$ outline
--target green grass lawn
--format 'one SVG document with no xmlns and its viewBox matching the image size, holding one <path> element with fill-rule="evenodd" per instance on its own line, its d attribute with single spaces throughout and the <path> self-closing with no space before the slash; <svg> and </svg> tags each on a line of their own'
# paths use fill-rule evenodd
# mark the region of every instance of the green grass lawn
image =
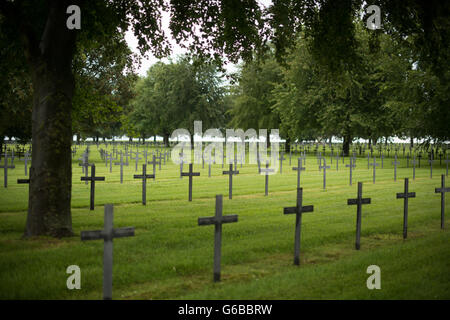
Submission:
<svg viewBox="0 0 450 320">
<path fill-rule="evenodd" d="M 294 206 L 296 199 L 296 172 L 291 170 L 296 160 L 289 167 L 289 155 L 283 165 L 283 173 L 269 176 L 269 196 L 264 196 L 264 176 L 257 175 L 257 165 L 238 165 L 239 175 L 233 177 L 233 200 L 228 200 L 228 176 L 222 175 L 222 165 L 213 165 L 212 177 L 208 178 L 208 166 L 194 165 L 194 171 L 202 172 L 200 177 L 194 177 L 192 202 L 188 202 L 188 178 L 179 178 L 179 166 L 171 162 L 156 171 L 156 179 L 147 181 L 147 206 L 141 204 L 141 181 L 132 177 L 142 170 L 141 163 L 136 173 L 133 159 L 124 170 L 124 183 L 120 185 L 119 166 L 114 166 L 111 174 L 94 146 L 89 161 L 96 161 L 96 175 L 106 177 L 106 182 L 96 182 L 96 211 L 89 211 L 89 186 L 80 181 L 82 174 L 77 160 L 81 155 L 80 149 L 73 162 L 72 214 L 74 237 L 62 239 L 43 238 L 23 240 L 29 186 L 16 184 L 17 178 L 25 178 L 22 161 L 15 160 L 16 169 L 9 171 L 9 186 L 0 190 L 0 299 L 100 299 L 102 295 L 102 261 L 103 243 L 99 241 L 80 242 L 80 231 L 103 228 L 103 204 L 114 203 L 114 227 L 135 226 L 135 237 L 114 240 L 113 298 L 118 299 L 450 299 L 450 232 L 440 229 L 440 195 L 433 190 L 441 185 L 440 175 L 445 173 L 445 167 L 436 162 L 431 180 L 429 167 L 422 160 L 422 168 L 416 170 L 416 179 L 412 181 L 412 168 L 406 168 L 406 159 L 402 159 L 395 182 L 391 159 L 384 159 L 384 169 L 378 168 L 376 185 L 372 183 L 372 169 L 367 170 L 367 158 L 359 158 L 353 176 L 353 186 L 349 186 L 349 171 L 340 160 L 338 172 L 327 156 L 327 190 L 322 190 L 323 174 L 318 169 L 316 157 L 308 157 L 301 179 L 305 205 L 314 205 L 314 212 L 304 214 L 302 223 L 301 266 L 293 266 L 294 231 L 295 215 L 283 215 L 283 207 Z M 214 215 L 215 194 L 224 194 L 224 214 L 239 214 L 239 222 L 223 225 L 222 282 L 213 284 L 212 277 L 214 226 L 197 226 L 197 217 Z M 354 250 L 356 215 L 356 207 L 347 205 L 347 198 L 356 198 L 357 181 L 363 182 L 363 196 L 372 198 L 372 204 L 363 206 L 361 251 Z M 402 240 L 403 200 L 396 200 L 396 192 L 403 192 L 404 177 L 410 177 L 410 191 L 416 192 L 417 198 L 410 199 L 408 239 Z M 381 269 L 381 290 L 369 290 L 366 286 L 368 265 L 378 265 Z M 81 290 L 68 290 L 66 267 L 77 264 L 81 269 Z"/>
</svg>

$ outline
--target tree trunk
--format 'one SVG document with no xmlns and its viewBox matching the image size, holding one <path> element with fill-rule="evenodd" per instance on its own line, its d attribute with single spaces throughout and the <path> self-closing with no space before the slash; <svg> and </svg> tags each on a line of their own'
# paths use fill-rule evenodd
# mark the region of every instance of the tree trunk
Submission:
<svg viewBox="0 0 450 320">
<path fill-rule="evenodd" d="M 30 171 L 29 204 L 25 233 L 25 237 L 44 235 L 59 237 L 72 235 L 71 202 L 71 187 L 72 179 L 71 156 L 72 124 L 71 117 L 74 82 L 71 68 L 75 45 L 75 33 L 66 28 L 66 1 L 51 2 L 45 28 L 40 43 L 32 43 L 31 37 L 27 43 L 26 52 L 31 68 L 34 93 L 33 99 L 32 124 L 32 155 L 33 163 Z"/>
<path fill-rule="evenodd" d="M 163 136 L 163 140 L 164 146 L 168 147 L 169 145 L 169 139 L 170 135 L 169 133 L 165 133 Z"/>
<path fill-rule="evenodd" d="M 414 139 L 411 135 L 410 140 L 410 145 L 412 149 L 414 146 Z"/>
<path fill-rule="evenodd" d="M 344 136 L 343 145 L 343 155 L 348 157 L 349 156 L 350 144 L 352 139 L 350 135 L 348 134 Z"/>
<path fill-rule="evenodd" d="M 285 148 L 285 152 L 289 153 L 290 152 L 290 148 L 291 140 L 289 136 L 286 137 Z"/>
</svg>

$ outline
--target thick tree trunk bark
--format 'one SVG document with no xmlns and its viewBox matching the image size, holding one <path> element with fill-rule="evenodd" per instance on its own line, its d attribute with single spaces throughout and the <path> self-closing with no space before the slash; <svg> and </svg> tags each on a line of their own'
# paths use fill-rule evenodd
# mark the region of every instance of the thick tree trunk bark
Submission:
<svg viewBox="0 0 450 320">
<path fill-rule="evenodd" d="M 352 139 L 350 135 L 346 135 L 344 136 L 343 145 L 343 152 L 344 156 L 349 156 L 350 144 Z"/>
<path fill-rule="evenodd" d="M 165 133 L 163 136 L 163 140 L 164 146 L 168 147 L 169 145 L 169 139 L 170 135 L 169 133 Z"/>
<path fill-rule="evenodd" d="M 75 32 L 66 28 L 66 1 L 56 1 L 51 4 L 48 17 L 42 37 L 37 47 L 29 47 L 27 52 L 31 66 L 34 91 L 34 97 L 32 117 L 32 157 L 33 161 L 30 173 L 29 198 L 29 207 L 24 237 L 44 235 L 59 237 L 72 235 L 71 202 L 71 185 L 72 181 L 71 160 L 72 125 L 71 116 L 74 81 L 71 68 L 75 45 Z"/>
</svg>

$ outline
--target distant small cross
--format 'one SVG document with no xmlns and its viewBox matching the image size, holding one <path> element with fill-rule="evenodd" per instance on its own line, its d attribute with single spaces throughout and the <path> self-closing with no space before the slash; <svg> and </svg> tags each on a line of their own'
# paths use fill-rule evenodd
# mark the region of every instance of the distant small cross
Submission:
<svg viewBox="0 0 450 320">
<path fill-rule="evenodd" d="M 228 215 L 224 216 L 222 215 L 223 205 L 223 195 L 216 195 L 215 212 L 215 217 L 202 217 L 198 218 L 198 224 L 199 226 L 215 224 L 215 231 L 214 254 L 214 262 L 213 275 L 214 282 L 220 281 L 220 277 L 221 273 L 220 269 L 221 263 L 221 254 L 222 232 L 222 224 L 227 223 L 232 223 L 238 221 L 238 215 Z"/>
<path fill-rule="evenodd" d="M 296 216 L 295 230 L 294 251 L 294 265 L 300 265 L 300 252 L 301 228 L 302 214 L 308 212 L 313 212 L 313 205 L 305 206 L 302 205 L 302 188 L 297 188 L 297 202 L 295 207 L 284 207 L 284 214 L 295 214 Z"/>
<path fill-rule="evenodd" d="M 395 154 L 395 160 L 391 163 L 394 164 L 394 181 L 396 181 L 397 175 L 397 165 L 401 163 L 398 161 L 397 160 L 397 154 Z"/>
<path fill-rule="evenodd" d="M 353 159 L 354 158 L 350 157 L 350 164 L 347 164 L 346 167 L 349 167 L 350 171 L 349 172 L 350 176 L 349 174 L 350 183 L 348 184 L 352 185 L 352 171 L 354 167 L 355 169 L 355 164 L 353 163 Z"/>
<path fill-rule="evenodd" d="M 113 264 L 113 239 L 118 238 L 134 236 L 135 235 L 135 231 L 134 227 L 113 228 L 113 204 L 106 204 L 104 211 L 104 230 L 85 231 L 81 231 L 81 241 L 96 240 L 104 239 L 103 264 L 103 300 L 112 300 L 112 286 Z"/>
<path fill-rule="evenodd" d="M 373 182 L 375 185 L 376 175 L 376 168 L 378 165 L 376 162 L 376 157 L 373 158 L 373 163 L 369 164 L 372 166 L 373 166 Z"/>
<path fill-rule="evenodd" d="M 407 237 L 407 233 L 408 213 L 408 199 L 411 198 L 415 198 L 416 196 L 415 192 L 409 192 L 409 182 L 408 178 L 405 178 L 404 192 L 402 193 L 397 193 L 396 195 L 397 199 L 404 199 L 404 209 L 403 230 L 403 238 L 406 239 Z"/>
<path fill-rule="evenodd" d="M 233 171 L 233 164 L 229 164 L 229 170 L 227 171 L 223 171 L 223 174 L 225 174 L 229 175 L 229 199 L 232 199 L 232 178 L 233 174 L 239 174 L 239 171 Z"/>
<path fill-rule="evenodd" d="M 13 164 L 9 165 L 8 164 L 8 155 L 6 151 L 5 150 L 4 157 L 4 165 L 0 167 L 4 169 L 4 187 L 7 188 L 7 179 L 8 169 L 13 169 L 16 167 Z"/>
<path fill-rule="evenodd" d="M 435 188 L 435 193 L 441 193 L 441 229 L 444 229 L 444 222 L 445 204 L 445 194 L 446 192 L 450 192 L 450 187 L 445 188 L 445 175 L 441 175 L 441 188 Z"/>
<path fill-rule="evenodd" d="M 135 171 L 137 171 L 138 165 L 139 160 L 143 159 L 139 157 L 140 153 L 141 152 L 137 151 L 133 153 L 135 153 L 135 156 L 131 158 L 135 160 Z"/>
<path fill-rule="evenodd" d="M 189 165 L 189 172 L 185 173 L 186 172 L 182 172 L 182 176 L 188 176 L 189 178 L 189 201 L 192 201 L 192 192 L 193 180 L 193 176 L 200 176 L 200 172 L 193 172 L 193 165 L 191 162 Z"/>
<path fill-rule="evenodd" d="M 326 166 L 326 160 L 327 159 L 323 158 L 323 165 L 322 165 L 318 168 L 323 169 L 323 189 L 326 189 L 326 169 L 330 169 L 330 166 Z"/>
<path fill-rule="evenodd" d="M 433 167 L 433 159 L 431 159 L 433 158 L 429 159 L 429 161 L 428 161 L 430 165 L 430 179 L 432 179 Z"/>
<path fill-rule="evenodd" d="M 357 197 L 356 199 L 348 199 L 347 204 L 350 205 L 357 205 L 357 212 L 356 233 L 356 237 L 355 246 L 356 250 L 360 250 L 360 243 L 361 227 L 362 205 L 371 203 L 371 199 L 369 198 L 362 198 L 362 182 L 358 182 L 358 186 Z"/>
<path fill-rule="evenodd" d="M 269 169 L 269 163 L 270 162 L 266 161 L 266 168 L 264 169 L 260 169 L 260 172 L 265 175 L 265 196 L 268 196 L 268 188 L 269 174 L 270 172 L 274 172 L 274 169 Z"/>
<path fill-rule="evenodd" d="M 122 185 L 123 181 L 123 166 L 127 165 L 126 164 L 125 162 L 124 164 L 123 157 L 123 153 L 121 150 L 120 155 L 120 162 L 117 162 L 113 164 L 116 165 L 120 165 L 120 182 Z"/>
<path fill-rule="evenodd" d="M 90 181 L 91 185 L 90 192 L 90 210 L 94 210 L 94 206 L 95 190 L 95 181 L 105 181 L 105 177 L 96 177 L 95 174 L 95 165 L 94 163 L 91 167 L 91 176 L 89 177 L 81 177 L 81 181 Z"/>
<path fill-rule="evenodd" d="M 151 164 L 153 168 L 153 175 L 157 174 L 156 173 L 156 164 L 161 163 L 161 161 L 157 162 L 159 161 L 156 161 L 156 157 L 154 154 L 152 157 L 152 161 L 149 161 L 148 164 Z"/>
<path fill-rule="evenodd" d="M 280 161 L 280 173 L 281 175 L 282 171 L 283 160 L 285 160 L 284 156 L 284 152 L 282 152 L 281 151 L 280 156 L 278 160 Z"/>
<path fill-rule="evenodd" d="M 292 170 L 297 171 L 297 188 L 300 188 L 300 179 L 301 171 L 307 170 L 306 169 L 306 168 L 302 166 L 302 159 L 300 156 L 298 159 L 298 165 L 297 167 L 293 167 Z"/>
</svg>

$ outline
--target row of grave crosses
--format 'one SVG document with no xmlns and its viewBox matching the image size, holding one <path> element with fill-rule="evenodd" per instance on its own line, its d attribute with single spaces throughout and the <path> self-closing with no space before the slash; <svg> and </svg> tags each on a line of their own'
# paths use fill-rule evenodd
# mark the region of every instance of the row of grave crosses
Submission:
<svg viewBox="0 0 450 320">
<path fill-rule="evenodd" d="M 104 230 L 84 231 L 81 232 L 81 240 L 85 241 L 90 240 L 104 240 L 103 269 L 103 299 L 112 299 L 113 241 L 114 238 L 135 236 L 135 227 L 113 228 L 113 204 L 106 204 L 104 214 Z M 225 223 L 231 223 L 238 222 L 238 215 L 234 214 L 228 215 L 223 215 L 223 195 L 216 195 L 215 204 L 215 215 L 211 217 L 202 217 L 198 218 L 198 226 L 214 225 L 214 247 L 213 270 L 213 281 L 218 282 L 221 278 L 221 258 L 222 236 L 222 225 Z M 286 207 L 282 210 L 284 214 L 295 214 L 294 249 L 294 265 L 300 265 L 301 227 L 303 213 L 314 212 L 314 205 L 303 205 L 303 188 L 297 188 L 296 206 L 292 207 Z M 357 197 L 346 201 L 348 205 L 356 205 L 356 230 L 355 249 L 360 250 L 361 227 L 362 215 L 362 205 L 371 204 L 371 198 L 363 198 L 362 191 L 362 182 L 358 182 Z M 404 199 L 403 230 L 403 238 L 407 239 L 408 209 L 408 199 L 417 197 L 415 192 L 409 192 L 409 180 L 405 177 L 404 192 L 396 194 L 397 199 Z M 436 188 L 435 193 L 441 193 L 441 228 L 444 229 L 444 219 L 445 193 L 450 192 L 450 188 L 445 188 L 445 176 L 442 174 L 441 183 L 441 188 Z M 138 177 L 145 179 L 145 163 L 143 166 L 144 174 Z M 302 166 L 299 158 L 298 169 Z M 232 164 L 230 164 L 230 173 L 232 170 Z"/>
</svg>

